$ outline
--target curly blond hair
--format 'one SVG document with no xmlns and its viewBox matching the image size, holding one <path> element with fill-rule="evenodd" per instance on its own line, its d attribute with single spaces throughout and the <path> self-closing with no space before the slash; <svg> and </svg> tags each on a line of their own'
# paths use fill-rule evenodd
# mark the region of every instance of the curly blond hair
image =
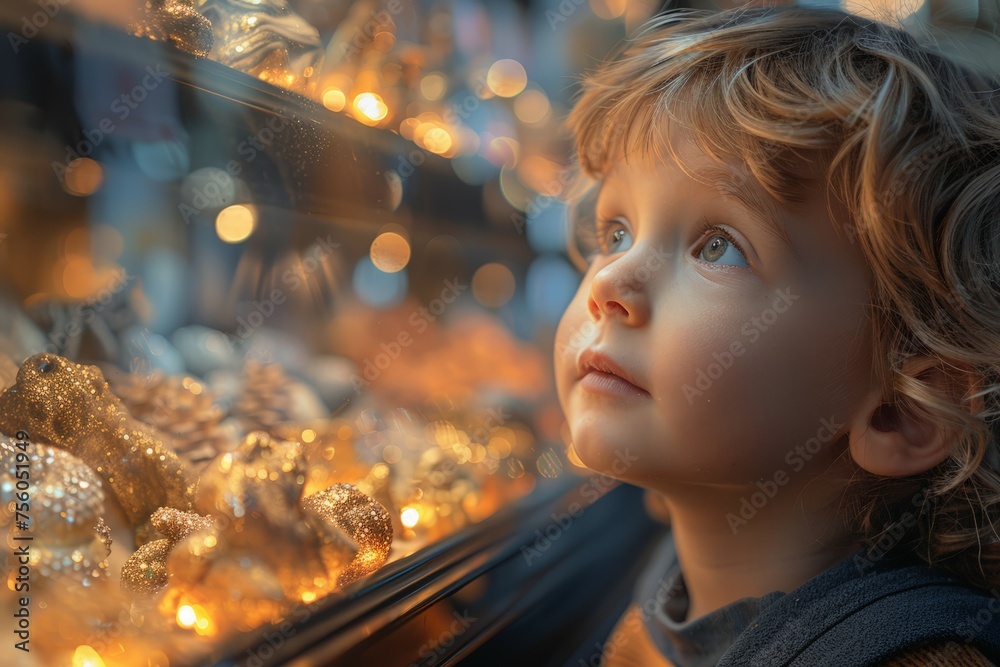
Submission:
<svg viewBox="0 0 1000 667">
<path fill-rule="evenodd" d="M 690 129 L 704 153 L 717 158 L 736 155 L 770 194 L 786 204 L 802 199 L 802 154 L 821 156 L 831 197 L 837 197 L 850 211 L 851 223 L 841 230 L 859 243 L 873 272 L 870 301 L 876 353 L 873 363 L 887 402 L 944 428 L 951 435 L 948 460 L 922 475 L 900 479 L 881 478 L 860 469 L 849 488 L 848 525 L 869 545 L 884 544 L 908 508 L 916 514 L 903 541 L 893 535 L 890 540 L 984 588 L 1000 585 L 1000 548 L 996 529 L 1000 515 L 1000 237 L 1000 96 L 989 77 L 959 65 L 903 30 L 835 10 L 780 7 L 735 10 L 721 13 L 675 12 L 654 19 L 618 58 L 584 79 L 579 99 L 569 118 L 581 172 L 593 184 L 622 156 L 677 156 L 664 130 L 664 120 Z M 902 366 L 916 355 L 927 355 L 953 379 L 952 387 L 929 381 L 929 376 Z"/>
</svg>

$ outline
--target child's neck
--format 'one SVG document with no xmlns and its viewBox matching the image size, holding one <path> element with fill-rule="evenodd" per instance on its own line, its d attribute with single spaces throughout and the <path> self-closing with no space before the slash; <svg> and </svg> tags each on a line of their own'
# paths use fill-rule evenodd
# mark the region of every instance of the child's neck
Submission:
<svg viewBox="0 0 1000 667">
<path fill-rule="evenodd" d="M 803 497 L 799 489 L 785 486 L 743 525 L 725 520 L 728 513 L 740 516 L 741 497 L 750 497 L 756 489 L 689 487 L 673 487 L 666 501 L 670 509 L 674 540 L 690 603 L 686 620 L 693 620 L 742 598 L 763 596 L 774 591 L 790 592 L 850 555 L 861 545 L 846 538 L 835 519 L 835 510 L 842 509 L 836 498 L 816 499 L 815 494 L 804 506 L 795 499 Z"/>
</svg>

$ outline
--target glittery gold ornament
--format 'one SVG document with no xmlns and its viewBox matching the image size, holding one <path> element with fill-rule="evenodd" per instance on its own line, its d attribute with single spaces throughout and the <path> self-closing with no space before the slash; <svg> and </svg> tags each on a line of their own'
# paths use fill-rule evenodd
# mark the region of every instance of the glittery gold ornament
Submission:
<svg viewBox="0 0 1000 667">
<path fill-rule="evenodd" d="M 132 35 L 169 43 L 176 48 L 201 58 L 207 57 L 212 48 L 214 38 L 211 22 L 194 8 L 195 0 L 146 0 L 144 17 L 136 23 L 129 26 L 129 31 Z"/>
<path fill-rule="evenodd" d="M 0 510 L 0 528 L 7 528 L 16 520 L 17 464 L 28 464 L 21 477 L 28 482 L 24 492 L 31 502 L 26 530 L 48 545 L 56 546 L 78 543 L 84 536 L 88 537 L 98 518 L 105 513 L 105 497 L 100 478 L 82 460 L 63 450 L 47 445 L 27 443 L 22 451 L 10 440 L 0 437 L 0 500 L 3 506 Z"/>
<path fill-rule="evenodd" d="M 32 439 L 46 441 L 77 456 L 98 473 L 119 502 L 133 527 L 141 526 L 158 507 L 190 508 L 194 484 L 189 472 L 156 430 L 132 418 L 110 390 L 100 371 L 94 367 L 77 364 L 53 354 L 38 354 L 26 360 L 18 372 L 16 384 L 0 394 L 0 433 L 26 431 Z"/>
<path fill-rule="evenodd" d="M 50 446 L 27 443 L 22 450 L 16 443 L 0 436 L 0 527 L 9 530 L 11 537 L 31 536 L 31 541 L 8 543 L 29 546 L 30 567 L 42 578 L 52 580 L 68 577 L 77 584 L 89 586 L 97 579 L 107 576 L 110 537 L 105 541 L 102 531 L 108 529 L 100 516 L 105 513 L 104 494 L 98 476 L 79 459 L 64 451 Z M 25 502 L 18 499 L 18 494 L 23 492 L 29 500 Z M 18 480 L 28 485 L 18 490 Z"/>
<path fill-rule="evenodd" d="M 304 458 L 299 442 L 278 440 L 263 432 L 251 432 L 237 449 L 218 456 L 204 471 L 199 482 L 196 503 L 196 510 L 204 514 L 223 513 L 238 522 L 262 518 L 272 525 L 283 525 L 296 515 L 296 508 L 301 497 L 305 482 Z M 253 542 L 249 531 L 242 542 Z M 249 522 L 248 531 L 253 530 L 253 522 Z"/>
<path fill-rule="evenodd" d="M 165 507 L 159 509 L 152 515 L 151 520 L 153 527 L 167 539 L 173 542 L 178 542 L 196 531 L 212 530 L 214 526 L 211 516 L 202 516 L 193 512 L 187 512 Z"/>
<path fill-rule="evenodd" d="M 211 518 L 173 508 L 159 508 L 150 519 L 152 526 L 165 538 L 145 543 L 131 556 L 122 568 L 121 579 L 121 589 L 134 595 L 147 596 L 155 594 L 167 585 L 169 576 L 167 565 L 167 559 L 176 544 L 193 533 L 201 531 L 207 535 L 213 531 L 214 525 Z"/>
<path fill-rule="evenodd" d="M 148 542 L 140 547 L 126 562 L 122 569 L 121 576 L 121 586 L 124 591 L 136 595 L 142 596 L 153 595 L 162 589 L 168 582 L 168 575 L 166 561 L 173 547 L 173 543 L 165 538 Z"/>
<path fill-rule="evenodd" d="M 358 546 L 358 552 L 352 561 L 338 577 L 338 586 L 344 586 L 373 572 L 382 566 L 388 557 L 393 537 L 392 525 L 388 511 L 380 504 L 350 484 L 339 484 L 303 499 L 302 506 L 304 511 L 319 521 L 313 522 L 328 536 L 332 529 L 343 533 Z"/>
<path fill-rule="evenodd" d="M 302 17 L 293 11 L 285 0 L 206 0 L 199 9 L 210 20 L 215 31 L 215 41 L 210 57 L 225 65 L 244 72 L 278 86 L 306 94 L 312 89 L 322 66 L 324 52 L 318 31 Z"/>
</svg>

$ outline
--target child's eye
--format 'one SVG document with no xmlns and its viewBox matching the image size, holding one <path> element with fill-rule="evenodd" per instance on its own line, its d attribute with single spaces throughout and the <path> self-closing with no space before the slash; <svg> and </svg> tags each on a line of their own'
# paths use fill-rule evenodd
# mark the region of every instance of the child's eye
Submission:
<svg viewBox="0 0 1000 667">
<path fill-rule="evenodd" d="M 711 228 L 715 233 L 708 237 L 697 258 L 709 263 L 748 268 L 750 263 L 736 241 L 726 232 L 720 228 Z"/>
<path fill-rule="evenodd" d="M 633 242 L 631 233 L 625 224 L 620 219 L 611 220 L 597 219 L 595 223 L 597 240 L 597 252 L 607 255 L 623 252 L 631 248 Z"/>
</svg>

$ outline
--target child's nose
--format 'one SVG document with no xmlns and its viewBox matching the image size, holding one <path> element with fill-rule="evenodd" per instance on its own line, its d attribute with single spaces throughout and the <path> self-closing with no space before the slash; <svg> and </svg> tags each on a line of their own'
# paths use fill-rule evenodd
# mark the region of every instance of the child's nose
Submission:
<svg viewBox="0 0 1000 667">
<path fill-rule="evenodd" d="M 604 318 L 619 317 L 627 326 L 641 326 L 649 320 L 651 307 L 643 276 L 648 278 L 648 272 L 644 273 L 637 270 L 633 263 L 622 257 L 599 270 L 591 282 L 588 300 L 588 309 L 591 316 L 596 322 Z"/>
</svg>

